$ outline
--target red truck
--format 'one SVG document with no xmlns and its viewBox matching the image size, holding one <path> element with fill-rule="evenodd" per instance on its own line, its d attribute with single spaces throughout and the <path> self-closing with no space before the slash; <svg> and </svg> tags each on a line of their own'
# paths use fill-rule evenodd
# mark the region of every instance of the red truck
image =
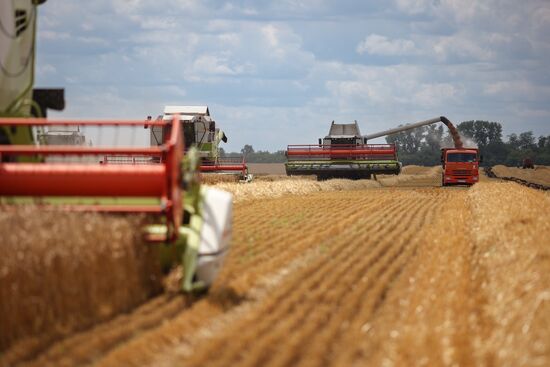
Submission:
<svg viewBox="0 0 550 367">
<path fill-rule="evenodd" d="M 455 185 L 472 185 L 479 181 L 479 164 L 482 163 L 482 159 L 477 148 L 443 148 L 441 151 L 441 161 L 443 169 L 442 176 L 442 186 Z"/>
</svg>

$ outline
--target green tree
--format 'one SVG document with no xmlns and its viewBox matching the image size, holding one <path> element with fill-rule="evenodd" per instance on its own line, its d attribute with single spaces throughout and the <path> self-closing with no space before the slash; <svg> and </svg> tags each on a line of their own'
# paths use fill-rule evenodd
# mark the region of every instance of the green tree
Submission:
<svg viewBox="0 0 550 367">
<path fill-rule="evenodd" d="M 502 142 L 502 127 L 500 123 L 480 120 L 472 120 L 463 122 L 457 125 L 457 128 L 463 137 L 472 139 L 481 149 L 491 143 Z"/>
<path fill-rule="evenodd" d="M 526 132 L 520 133 L 518 140 L 518 146 L 519 150 L 524 151 L 532 151 L 536 149 L 535 137 L 534 136 L 532 131 L 530 131 Z"/>
<path fill-rule="evenodd" d="M 242 155 L 244 155 L 246 157 L 252 153 L 254 153 L 254 148 L 250 145 L 246 144 L 241 150 Z"/>
</svg>

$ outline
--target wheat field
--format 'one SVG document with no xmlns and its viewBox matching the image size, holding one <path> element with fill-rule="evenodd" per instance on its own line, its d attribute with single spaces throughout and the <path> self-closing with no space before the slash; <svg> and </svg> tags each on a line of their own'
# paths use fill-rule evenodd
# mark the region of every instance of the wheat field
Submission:
<svg viewBox="0 0 550 367">
<path fill-rule="evenodd" d="M 530 182 L 546 186 L 550 186 L 550 167 L 544 166 L 536 166 L 535 169 L 524 169 L 513 167 L 507 167 L 502 165 L 498 165 L 492 168 L 497 177 L 513 177 L 521 179 Z"/>
<path fill-rule="evenodd" d="M 93 325 L 47 344 L 15 343 L 0 355 L 0 365 L 65 366 L 93 364 L 99 366 L 226 366 L 230 365 L 249 366 L 461 366 L 547 366 L 550 362 L 550 194 L 516 184 L 488 178 L 470 188 L 436 186 L 441 172 L 436 168 L 411 167 L 405 169 L 402 177 L 378 177 L 378 181 L 356 181 L 338 180 L 322 182 L 300 179 L 244 184 L 220 183 L 235 193 L 234 230 L 231 250 L 218 278 L 206 296 L 159 294 L 126 311 L 98 321 Z M 110 272 L 92 274 L 99 281 L 110 281 Z M 133 238 L 123 236 L 124 241 L 134 244 Z"/>
</svg>

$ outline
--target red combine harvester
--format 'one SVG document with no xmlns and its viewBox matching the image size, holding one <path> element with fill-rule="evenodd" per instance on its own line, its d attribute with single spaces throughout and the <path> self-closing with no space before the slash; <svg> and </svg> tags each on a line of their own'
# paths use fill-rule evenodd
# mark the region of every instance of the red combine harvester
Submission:
<svg viewBox="0 0 550 367">
<path fill-rule="evenodd" d="M 286 153 L 288 161 L 285 165 L 287 175 L 316 175 L 318 180 L 323 180 L 331 178 L 370 179 L 372 174 L 399 174 L 402 165 L 398 162 L 396 147 L 392 144 L 366 144 L 366 139 L 360 134 L 359 127 L 356 121 L 351 124 L 336 124 L 333 120 L 328 135 L 323 139 L 319 139 L 319 145 L 288 145 Z"/>
</svg>

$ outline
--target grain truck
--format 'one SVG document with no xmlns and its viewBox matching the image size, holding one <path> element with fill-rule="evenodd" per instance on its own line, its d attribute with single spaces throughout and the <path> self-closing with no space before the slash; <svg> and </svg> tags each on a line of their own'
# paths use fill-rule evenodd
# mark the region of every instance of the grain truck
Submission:
<svg viewBox="0 0 550 367">
<path fill-rule="evenodd" d="M 482 158 L 477 148 L 441 148 L 442 178 L 442 186 L 457 185 L 473 185 L 479 181 L 479 166 L 482 162 Z"/>
</svg>

